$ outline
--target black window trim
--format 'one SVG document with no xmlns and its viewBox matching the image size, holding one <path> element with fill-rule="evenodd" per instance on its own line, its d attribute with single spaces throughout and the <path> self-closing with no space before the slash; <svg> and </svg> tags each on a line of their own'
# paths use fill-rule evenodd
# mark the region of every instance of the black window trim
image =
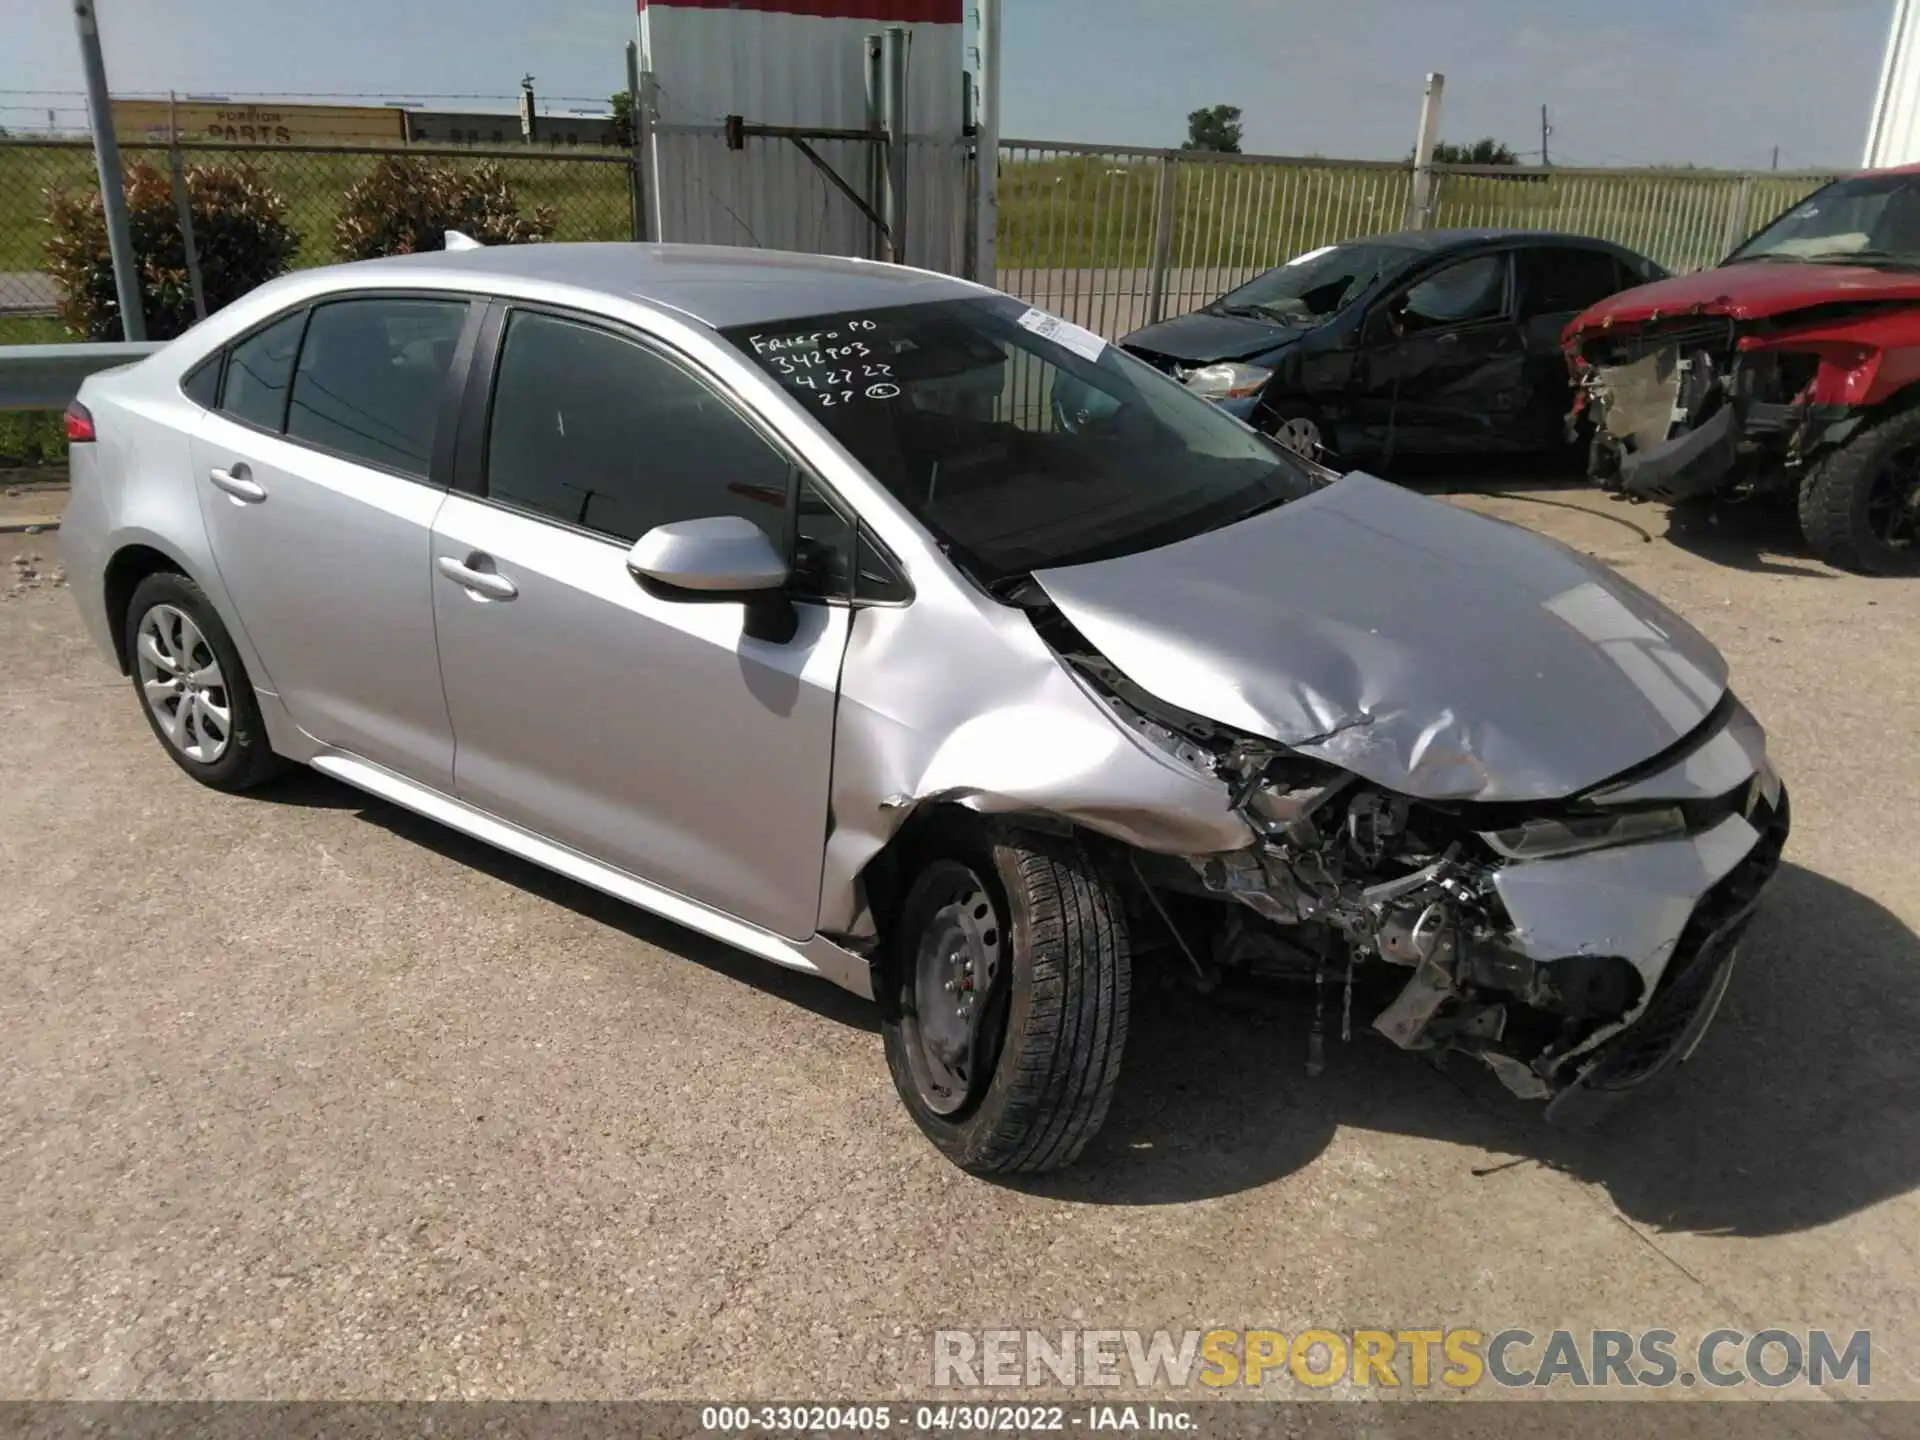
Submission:
<svg viewBox="0 0 1920 1440">
<path fill-rule="evenodd" d="M 848 526 L 852 544 L 849 589 L 858 591 L 861 536 L 866 536 L 904 594 L 899 599 L 878 599 L 847 595 L 795 594 L 795 601 L 843 606 L 898 608 L 914 601 L 914 586 L 893 550 L 868 526 L 855 507 L 808 464 L 791 443 L 746 406 L 733 388 L 693 357 L 639 326 L 613 317 L 546 301 L 494 296 L 482 307 L 486 313 L 475 329 L 476 341 L 466 363 L 450 489 L 480 503 L 589 538 L 626 552 L 634 543 L 488 493 L 486 472 L 488 439 L 508 320 L 513 312 L 523 311 L 586 326 L 634 343 L 679 369 L 722 401 L 736 416 L 788 463 L 786 559 L 791 568 L 797 539 L 796 512 L 800 487 L 809 483 Z"/>
<path fill-rule="evenodd" d="M 443 491 L 453 488 L 455 454 L 464 382 L 488 306 L 488 297 L 467 291 L 421 287 L 396 288 L 372 287 L 337 291 L 305 299 L 248 328 L 222 346 L 216 357 L 222 373 L 211 413 L 235 425 L 297 447 L 405 481 Z M 467 306 L 440 398 L 428 475 L 424 476 L 285 433 L 293 388 L 314 310 L 338 302 L 381 299 L 441 301 Z M 224 409 L 228 361 L 232 351 L 264 331 L 298 314 L 304 318 L 278 428 L 270 430 Z"/>
</svg>

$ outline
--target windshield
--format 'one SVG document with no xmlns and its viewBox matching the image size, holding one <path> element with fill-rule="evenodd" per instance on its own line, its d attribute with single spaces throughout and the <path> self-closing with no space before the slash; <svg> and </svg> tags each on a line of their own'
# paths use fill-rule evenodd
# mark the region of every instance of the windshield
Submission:
<svg viewBox="0 0 1920 1440">
<path fill-rule="evenodd" d="M 1206 309 L 1222 314 L 1254 314 L 1288 323 L 1318 325 L 1360 296 L 1385 269 L 1396 269 L 1408 261 L 1413 252 L 1403 247 L 1370 243 L 1356 243 L 1325 247 L 1304 253 L 1221 297 Z"/>
<path fill-rule="evenodd" d="M 1305 470 L 1257 433 L 1090 332 L 1005 296 L 956 300 L 731 328 L 723 334 L 793 395 L 918 519 L 953 558 L 987 584 L 1045 567 L 1096 560 L 1168 544 L 1305 494 L 1316 486 Z"/>
<path fill-rule="evenodd" d="M 1920 175 L 1887 174 L 1856 177 L 1831 184 L 1802 202 L 1737 249 L 1727 263 L 1762 260 L 1851 261 L 1866 263 L 1920 264 Z"/>
</svg>

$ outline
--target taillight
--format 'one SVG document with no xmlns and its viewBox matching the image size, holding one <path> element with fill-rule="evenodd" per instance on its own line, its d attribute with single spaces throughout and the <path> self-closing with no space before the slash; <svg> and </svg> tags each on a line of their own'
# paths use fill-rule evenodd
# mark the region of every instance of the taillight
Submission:
<svg viewBox="0 0 1920 1440">
<path fill-rule="evenodd" d="M 65 438 L 71 443 L 92 442 L 96 440 L 94 421 L 89 409 L 76 399 L 68 405 L 64 414 Z"/>
</svg>

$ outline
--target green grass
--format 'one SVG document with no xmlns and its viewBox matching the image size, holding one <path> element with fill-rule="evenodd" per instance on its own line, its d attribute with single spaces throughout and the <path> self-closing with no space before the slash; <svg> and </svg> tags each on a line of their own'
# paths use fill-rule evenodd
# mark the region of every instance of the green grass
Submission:
<svg viewBox="0 0 1920 1440">
<path fill-rule="evenodd" d="M 1561 229 L 1608 238 L 1641 251 L 1678 271 L 1718 261 L 1729 239 L 1740 239 L 1822 183 L 1816 177 L 1759 175 L 1748 182 L 1736 175 L 1691 171 L 1594 176 L 1519 171 L 1510 176 L 1441 174 L 1435 225 Z M 1404 225 L 1411 178 L 1406 170 L 1302 161 L 1252 164 L 1183 162 L 1175 170 L 1170 262 L 1173 267 L 1265 268 L 1305 250 L 1360 235 L 1396 230 Z M 1074 156 L 1001 163 L 999 263 L 1014 268 L 1147 267 L 1152 259 L 1160 163 L 1151 157 Z"/>
<path fill-rule="evenodd" d="M 0 412 L 0 469 L 64 465 L 67 447 L 60 415 L 56 412 Z M 0 345 L 53 343 L 69 338 L 58 321 L 40 318 L 0 317 Z"/>
</svg>

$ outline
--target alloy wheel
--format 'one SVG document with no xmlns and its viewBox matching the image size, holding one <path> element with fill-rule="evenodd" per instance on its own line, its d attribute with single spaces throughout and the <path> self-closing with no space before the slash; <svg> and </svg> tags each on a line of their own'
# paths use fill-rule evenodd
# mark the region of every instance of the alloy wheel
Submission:
<svg viewBox="0 0 1920 1440">
<path fill-rule="evenodd" d="M 232 740 L 231 698 L 217 656 L 192 618 L 177 606 L 162 603 L 146 611 L 136 631 L 136 658 L 142 698 L 160 731 L 181 754 L 201 764 L 214 764 L 226 753 Z"/>
<path fill-rule="evenodd" d="M 1867 525 L 1874 538 L 1896 550 L 1911 550 L 1920 536 L 1920 447 L 1909 446 L 1890 456 L 1873 479 L 1867 501 Z"/>
<path fill-rule="evenodd" d="M 1273 432 L 1273 438 L 1286 448 L 1309 459 L 1316 459 L 1322 447 L 1322 436 L 1318 424 L 1308 417 L 1297 416 L 1281 419 Z"/>
<path fill-rule="evenodd" d="M 997 1056 L 995 1021 L 1006 1013 L 996 981 L 1002 972 L 1006 938 L 993 902 L 978 878 L 964 866 L 947 862 L 939 867 L 941 890 L 934 898 L 935 907 L 919 935 L 913 963 L 913 1070 L 921 1098 L 934 1113 L 948 1116 L 960 1110 L 983 1089 Z"/>
</svg>

